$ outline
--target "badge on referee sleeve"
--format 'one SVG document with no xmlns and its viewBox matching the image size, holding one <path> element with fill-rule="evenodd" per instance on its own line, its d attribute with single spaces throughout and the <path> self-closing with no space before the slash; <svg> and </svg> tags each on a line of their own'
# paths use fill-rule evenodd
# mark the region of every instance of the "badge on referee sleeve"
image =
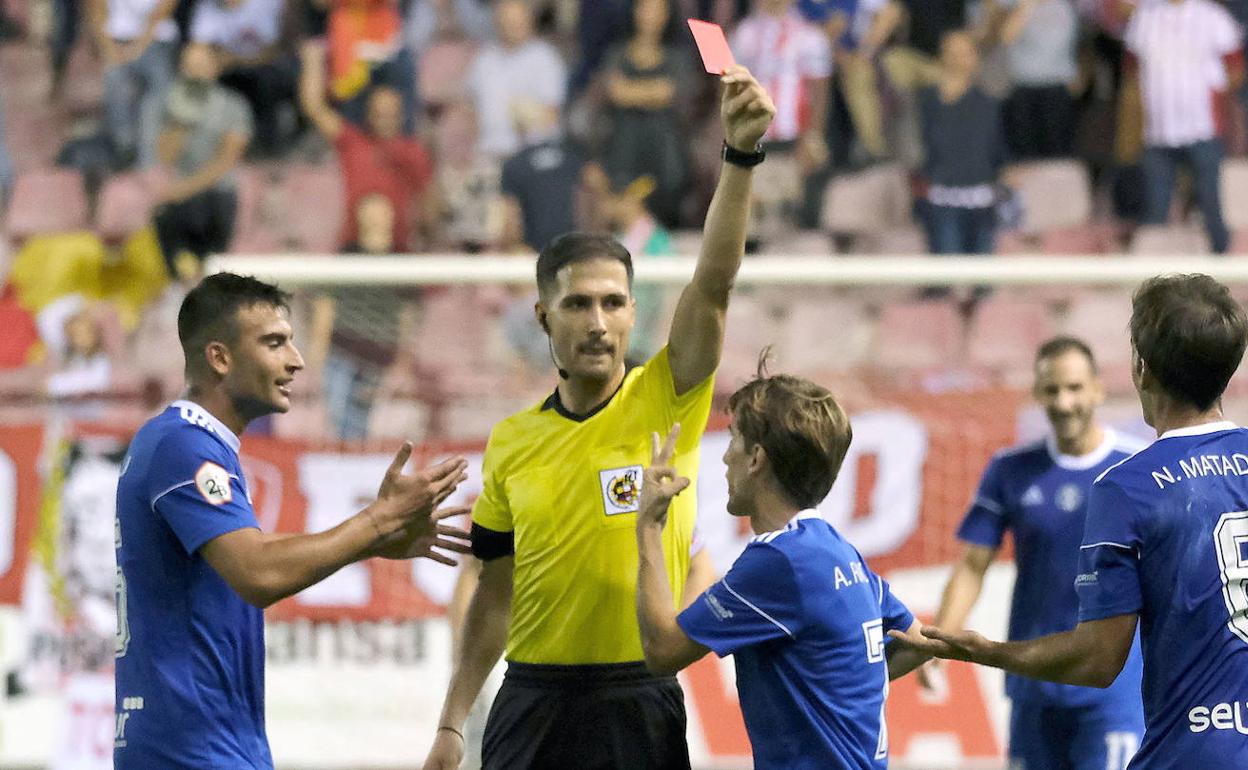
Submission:
<svg viewBox="0 0 1248 770">
<path fill-rule="evenodd" d="M 604 470 L 599 472 L 604 509 L 607 516 L 637 512 L 639 508 L 639 500 L 642 483 L 642 474 L 643 468 L 640 464 Z"/>
</svg>

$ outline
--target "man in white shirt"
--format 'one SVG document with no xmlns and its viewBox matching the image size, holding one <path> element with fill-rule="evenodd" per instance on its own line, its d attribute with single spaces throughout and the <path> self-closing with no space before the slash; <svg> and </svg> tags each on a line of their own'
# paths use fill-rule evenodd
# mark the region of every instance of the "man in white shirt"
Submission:
<svg viewBox="0 0 1248 770">
<path fill-rule="evenodd" d="M 1225 253 L 1229 246 L 1229 233 L 1223 219 L 1219 190 L 1220 167 L 1223 153 L 1221 132 L 1231 96 L 1243 80 L 1244 68 L 1241 31 L 1225 8 L 1212 0 L 1144 0 L 1135 11 L 1125 31 L 1128 73 L 1138 84 L 1142 104 L 1145 147 L 1142 162 L 1145 185 L 1145 222 L 1160 225 L 1167 221 L 1177 168 L 1182 164 L 1190 169 L 1195 202 L 1201 213 L 1214 253 Z"/>
<path fill-rule="evenodd" d="M 176 66 L 175 58 L 178 32 L 172 16 L 177 0 L 91 0 L 91 15 L 98 46 L 105 63 L 103 96 L 105 131 L 112 145 L 115 165 L 124 168 L 136 162 L 145 167 L 154 164 L 156 139 L 159 131 L 164 94 L 173 80 Z"/>
<path fill-rule="evenodd" d="M 495 22 L 499 41 L 485 46 L 473 61 L 468 74 L 468 86 L 476 110 L 479 129 L 478 151 L 499 161 L 520 150 L 520 141 L 514 127 L 513 106 L 528 103 L 561 109 L 566 99 L 567 71 L 565 63 L 552 45 L 534 35 L 533 11 L 528 0 L 500 0 L 495 7 Z"/>
<path fill-rule="evenodd" d="M 262 157 L 277 156 L 289 146 L 295 126 L 297 110 L 295 105 L 298 79 L 298 58 L 282 34 L 285 17 L 289 10 L 286 0 L 198 0 L 192 18 L 189 35 L 193 42 L 210 44 L 217 48 L 221 72 L 219 83 L 240 93 L 248 102 L 255 119 L 254 150 Z"/>
</svg>

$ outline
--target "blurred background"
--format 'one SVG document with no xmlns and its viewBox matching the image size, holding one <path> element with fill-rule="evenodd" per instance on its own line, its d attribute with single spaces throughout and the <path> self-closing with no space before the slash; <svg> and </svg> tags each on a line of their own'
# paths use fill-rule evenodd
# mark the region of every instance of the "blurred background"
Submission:
<svg viewBox="0 0 1248 770">
<path fill-rule="evenodd" d="M 1121 430 L 1147 436 L 1131 391 L 1126 323 L 1141 270 L 1218 269 L 1248 298 L 1248 172 L 1242 0 L 521 0 L 0 0 L 0 676 L 0 767 L 107 769 L 112 746 L 113 490 L 128 434 L 182 391 L 182 360 L 174 321 L 183 294 L 205 271 L 223 267 L 277 278 L 293 292 L 296 338 L 307 360 L 291 413 L 256 422 L 244 439 L 244 462 L 262 524 L 283 531 L 320 531 L 369 498 L 397 440 L 414 439 L 426 459 L 454 449 L 475 459 L 462 499 L 475 495 L 480 452 L 493 422 L 546 397 L 556 379 L 534 312 L 534 255 L 555 235 L 576 228 L 614 232 L 638 260 L 638 320 L 629 354 L 642 361 L 662 345 L 719 169 L 718 84 L 702 70 L 683 20 L 694 16 L 723 23 L 735 54 L 771 91 L 778 110 L 756 178 L 748 261 L 732 302 L 718 392 L 724 397 L 751 375 L 762 347 L 773 345 L 773 365 L 831 386 L 853 416 L 856 440 L 837 488 L 821 508 L 916 610 L 932 612 L 957 547 L 952 535 L 991 453 L 1047 430 L 1029 396 L 1035 347 L 1059 332 L 1090 343 L 1110 393 L 1104 417 Z M 445 608 L 456 576 L 441 565 L 361 564 L 274 608 L 269 615 L 269 727 L 278 766 L 305 769 L 414 767 L 431 739 L 451 657 Z M 948 691 L 933 697 L 903 679 L 892 687 L 888 718 L 895 766 L 917 768 L 1001 768 L 1007 711 L 998 674 L 951 666 Z M 703 661 L 685 676 L 692 751 L 703 769 L 749 767 L 730 663 Z M 709 546 L 724 570 L 748 538 L 722 511 L 723 419 L 706 435 L 699 491 Z M 994 565 L 972 625 L 1003 634 L 1013 566 Z M 1242 421 L 1248 386 L 1233 380 L 1226 412 Z"/>
</svg>

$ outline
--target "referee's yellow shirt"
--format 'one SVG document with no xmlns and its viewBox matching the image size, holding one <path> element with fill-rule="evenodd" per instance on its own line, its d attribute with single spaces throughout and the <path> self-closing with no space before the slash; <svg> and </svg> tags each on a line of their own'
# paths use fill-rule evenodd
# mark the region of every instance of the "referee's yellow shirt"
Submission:
<svg viewBox="0 0 1248 770">
<path fill-rule="evenodd" d="M 678 472 L 694 482 L 673 501 L 664 533 L 665 562 L 674 598 L 679 601 L 687 578 L 697 508 L 695 497 L 699 443 L 709 416 L 713 392 L 713 375 L 680 397 L 676 396 L 666 347 L 645 364 L 629 371 L 617 393 L 600 410 L 578 419 L 561 411 L 553 398 L 499 422 L 492 431 L 483 460 L 483 490 L 474 507 L 473 522 L 491 530 L 514 533 L 514 587 L 506 657 L 515 662 L 553 664 L 600 664 L 640 661 L 643 657 L 635 608 L 637 561 L 635 522 L 643 468 L 650 460 L 652 431 L 664 436 L 675 421 L 683 425 L 674 460 Z"/>
</svg>

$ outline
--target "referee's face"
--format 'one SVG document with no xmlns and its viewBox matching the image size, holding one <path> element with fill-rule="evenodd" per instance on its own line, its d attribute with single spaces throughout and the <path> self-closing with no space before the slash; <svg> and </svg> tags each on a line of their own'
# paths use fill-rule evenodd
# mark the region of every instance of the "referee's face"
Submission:
<svg viewBox="0 0 1248 770">
<path fill-rule="evenodd" d="M 259 303 L 237 310 L 237 339 L 230 344 L 230 366 L 225 378 L 225 384 L 231 400 L 243 417 L 250 419 L 276 412 L 285 413 L 290 409 L 291 387 L 296 373 L 304 367 L 304 362 L 293 341 L 293 331 L 285 312 L 271 305 Z"/>
<path fill-rule="evenodd" d="M 626 268 L 619 260 L 608 258 L 595 258 L 571 263 L 560 269 L 556 276 L 555 291 L 538 306 L 539 320 L 543 315 L 557 362 L 573 378 L 594 382 L 606 382 L 621 372 L 635 318 L 635 304 L 630 292 Z"/>
</svg>

